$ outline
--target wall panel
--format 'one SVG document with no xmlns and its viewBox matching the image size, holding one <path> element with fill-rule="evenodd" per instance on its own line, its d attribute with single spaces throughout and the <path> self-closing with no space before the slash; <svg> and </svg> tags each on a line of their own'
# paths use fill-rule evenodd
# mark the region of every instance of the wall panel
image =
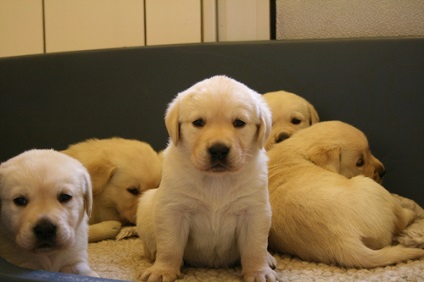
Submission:
<svg viewBox="0 0 424 282">
<path fill-rule="evenodd" d="M 106 48 L 139 46 L 144 45 L 144 0 L 139 0 L 45 0 L 46 42 L 46 48 L 47 52 L 55 52 Z"/>
<path fill-rule="evenodd" d="M 176 44 L 181 43 L 196 43 L 201 42 L 201 1 L 197 0 L 146 0 L 146 45 Z"/>
<path fill-rule="evenodd" d="M 43 19 L 42 0 L 0 0 L 0 57 L 13 56 L 31 54 L 43 53 L 44 46 L 43 39 Z"/>
</svg>

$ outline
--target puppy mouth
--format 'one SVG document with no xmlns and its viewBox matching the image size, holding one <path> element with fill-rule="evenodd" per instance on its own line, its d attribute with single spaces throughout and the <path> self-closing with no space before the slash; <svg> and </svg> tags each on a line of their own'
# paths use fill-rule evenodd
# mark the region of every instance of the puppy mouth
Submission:
<svg viewBox="0 0 424 282">
<path fill-rule="evenodd" d="M 215 173 L 220 173 L 225 172 L 230 170 L 230 169 L 227 164 L 220 162 L 216 162 L 212 164 L 211 165 L 208 170 L 209 171 Z"/>
<path fill-rule="evenodd" d="M 377 175 L 375 176 L 374 177 L 374 181 L 381 185 L 383 183 L 383 179 L 378 175 Z"/>
<path fill-rule="evenodd" d="M 58 247 L 56 243 L 50 241 L 46 241 L 44 242 L 38 242 L 36 246 L 33 249 L 34 252 L 37 253 L 48 253 L 53 251 L 57 249 L 58 249 Z"/>
</svg>

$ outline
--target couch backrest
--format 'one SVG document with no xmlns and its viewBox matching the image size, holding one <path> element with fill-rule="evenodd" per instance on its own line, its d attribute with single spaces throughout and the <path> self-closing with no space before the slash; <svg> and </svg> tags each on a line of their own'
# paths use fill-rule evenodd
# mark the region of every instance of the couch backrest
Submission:
<svg viewBox="0 0 424 282">
<path fill-rule="evenodd" d="M 278 41 L 147 47 L 40 55 L 0 59 L 0 162 L 31 148 L 47 148 L 64 149 L 69 144 L 78 142 L 88 138 L 103 138 L 115 136 L 140 139 L 151 143 L 158 151 L 166 146 L 168 136 L 162 119 L 167 105 L 176 94 L 202 79 L 218 74 L 225 74 L 242 82 L 261 93 L 282 89 L 299 94 L 314 104 L 323 120 L 341 120 L 355 125 L 367 134 L 374 154 L 385 164 L 387 171 L 384 184 L 391 191 L 416 200 L 424 206 L 424 152 L 422 145 L 424 138 L 424 38 L 403 39 L 375 39 L 300 41 Z"/>
</svg>

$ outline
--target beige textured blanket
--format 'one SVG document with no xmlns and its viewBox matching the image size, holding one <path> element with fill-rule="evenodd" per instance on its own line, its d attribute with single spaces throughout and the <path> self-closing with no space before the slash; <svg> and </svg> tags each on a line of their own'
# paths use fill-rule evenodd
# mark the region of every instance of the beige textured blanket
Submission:
<svg viewBox="0 0 424 282">
<path fill-rule="evenodd" d="M 402 263 L 396 265 L 371 269 L 346 269 L 319 263 L 312 263 L 303 261 L 294 257 L 276 254 L 273 254 L 278 263 L 277 272 L 279 273 L 281 281 L 415 281 L 424 281 L 424 259 Z M 143 247 L 140 239 L 136 237 L 120 240 L 108 240 L 89 244 L 89 250 L 90 262 L 93 269 L 98 272 L 101 277 L 123 280 L 136 280 L 137 275 L 146 268 L 151 265 L 149 261 L 143 257 Z M 402 234 L 395 240 L 404 245 L 424 248 L 424 210 L 412 201 L 398 196 L 398 198 L 402 205 L 416 211 L 418 216 L 415 222 Z M 183 268 L 184 277 L 182 281 L 240 281 L 241 268 L 224 269 Z"/>
</svg>

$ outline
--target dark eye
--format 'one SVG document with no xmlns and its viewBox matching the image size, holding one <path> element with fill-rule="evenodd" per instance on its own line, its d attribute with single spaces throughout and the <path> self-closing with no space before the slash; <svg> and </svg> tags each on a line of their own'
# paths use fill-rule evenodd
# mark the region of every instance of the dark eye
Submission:
<svg viewBox="0 0 424 282">
<path fill-rule="evenodd" d="M 64 203 L 69 202 L 72 198 L 72 196 L 68 194 L 62 193 L 58 196 L 58 200 L 60 203 Z"/>
<path fill-rule="evenodd" d="M 137 196 L 140 194 L 140 190 L 138 188 L 134 187 L 129 187 L 131 188 L 127 188 L 127 191 L 131 194 Z"/>
<path fill-rule="evenodd" d="M 233 125 L 235 128 L 239 128 L 244 127 L 246 123 L 243 121 L 239 119 L 236 119 L 233 123 Z"/>
<path fill-rule="evenodd" d="M 356 163 L 357 168 L 358 167 L 362 167 L 365 163 L 363 158 L 362 157 L 358 159 Z"/>
<path fill-rule="evenodd" d="M 22 197 L 15 198 L 14 200 L 13 200 L 16 206 L 19 206 L 23 207 L 27 205 L 28 204 L 28 200 L 27 198 L 22 196 Z"/>
<path fill-rule="evenodd" d="M 193 126 L 198 127 L 203 127 L 205 123 L 203 119 L 198 119 L 192 122 Z"/>
<path fill-rule="evenodd" d="M 296 125 L 301 123 L 301 120 L 296 118 L 292 118 L 291 123 Z"/>
</svg>

